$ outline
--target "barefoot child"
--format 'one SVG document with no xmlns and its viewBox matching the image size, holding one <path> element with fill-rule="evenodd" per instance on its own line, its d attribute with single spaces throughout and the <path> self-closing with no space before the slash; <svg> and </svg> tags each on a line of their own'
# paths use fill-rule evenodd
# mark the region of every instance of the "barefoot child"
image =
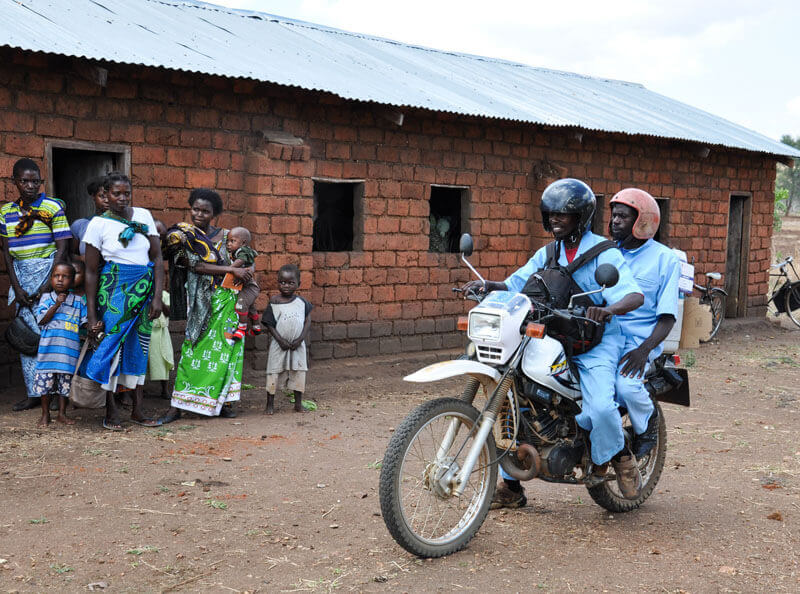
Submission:
<svg viewBox="0 0 800 594">
<path fill-rule="evenodd" d="M 168 387 L 170 373 L 175 366 L 173 349 L 169 331 L 169 314 L 170 296 L 168 291 L 162 290 L 162 314 L 152 322 L 152 330 L 148 358 L 148 378 L 152 381 L 159 381 L 161 386 L 160 397 L 164 399 L 170 399 L 171 393 Z M 155 220 L 155 226 L 161 239 L 162 251 L 167 230 L 164 223 L 159 220 Z"/>
<path fill-rule="evenodd" d="M 302 402 L 307 368 L 305 341 L 309 332 L 311 319 L 309 314 L 313 306 L 307 300 L 295 294 L 300 282 L 300 275 L 297 266 L 290 263 L 281 267 L 278 273 L 279 294 L 272 297 L 268 306 L 264 312 L 262 322 L 268 329 L 273 339 L 270 345 L 267 367 L 266 386 L 268 397 L 265 413 L 270 415 L 274 413 L 274 395 L 284 385 L 294 392 L 294 412 L 303 412 Z"/>
<path fill-rule="evenodd" d="M 259 287 L 254 278 L 242 287 L 234 287 L 239 290 L 239 294 L 236 305 L 236 312 L 239 320 L 237 329 L 230 337 L 234 341 L 243 339 L 248 331 L 248 317 L 250 322 L 251 335 L 259 335 L 263 331 L 259 321 L 259 316 L 254 304 L 260 292 Z M 233 261 L 231 265 L 237 268 L 248 268 L 253 266 L 257 253 L 249 244 L 251 240 L 251 233 L 245 227 L 235 227 L 228 232 L 226 246 L 228 253 Z"/>
<path fill-rule="evenodd" d="M 65 416 L 66 402 L 70 392 L 71 381 L 80 352 L 79 328 L 87 321 L 87 309 L 82 297 L 70 292 L 77 270 L 69 263 L 59 263 L 53 267 L 50 284 L 53 290 L 41 296 L 36 312 L 36 316 L 41 332 L 34 382 L 34 389 L 41 398 L 42 414 L 38 426 L 45 427 L 50 423 L 49 403 L 51 396 L 58 396 L 59 402 L 57 421 L 66 424 L 74 424 Z"/>
</svg>

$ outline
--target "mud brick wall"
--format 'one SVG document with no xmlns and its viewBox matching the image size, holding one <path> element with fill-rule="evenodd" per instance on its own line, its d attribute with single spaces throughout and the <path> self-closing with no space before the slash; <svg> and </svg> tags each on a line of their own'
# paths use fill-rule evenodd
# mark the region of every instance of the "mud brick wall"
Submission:
<svg viewBox="0 0 800 594">
<path fill-rule="evenodd" d="M 384 354 L 463 345 L 465 339 L 455 332 L 455 318 L 469 307 L 452 295 L 451 288 L 471 278 L 455 254 L 429 253 L 429 201 L 432 184 L 467 188 L 469 217 L 461 226 L 477 239 L 473 262 L 487 278 L 503 279 L 546 242 L 537 205 L 543 188 L 563 175 L 582 179 L 607 200 L 618 189 L 635 185 L 669 201 L 668 242 L 696 259 L 698 272 L 725 269 L 730 194 L 747 193 L 752 202 L 747 312 L 764 311 L 776 162 L 768 156 L 715 147 L 703 158 L 700 145 L 655 138 L 573 130 L 404 109 L 402 126 L 393 122 L 397 110 L 269 84 L 133 66 L 106 64 L 109 79 L 104 87 L 82 77 L 86 64 L 65 58 L 0 49 L 0 190 L 5 201 L 17 198 L 10 178 L 13 162 L 22 155 L 39 161 L 47 178 L 46 142 L 74 140 L 129 146 L 135 202 L 168 223 L 188 219 L 188 191 L 201 185 L 218 189 L 227 209 L 218 222 L 227 227 L 242 224 L 254 232 L 261 308 L 277 290 L 276 271 L 283 263 L 295 262 L 302 270 L 301 291 L 313 304 L 312 358 Z M 359 241 L 364 249 L 347 252 L 312 252 L 314 179 L 363 180 L 363 227 Z M 250 355 L 267 347 L 266 336 L 247 342 Z M 14 359 L 5 344 L 0 344 L 2 361 Z M 0 295 L 7 294 L 8 279 L 0 276 Z M 11 308 L 1 307 L 2 320 L 10 318 Z"/>
</svg>

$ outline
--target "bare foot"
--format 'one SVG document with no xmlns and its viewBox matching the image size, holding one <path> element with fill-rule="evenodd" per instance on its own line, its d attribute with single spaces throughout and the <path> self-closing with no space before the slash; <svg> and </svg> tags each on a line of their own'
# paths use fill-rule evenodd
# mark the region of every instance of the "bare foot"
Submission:
<svg viewBox="0 0 800 594">
<path fill-rule="evenodd" d="M 299 407 L 295 405 L 294 409 L 294 412 L 299 413 L 305 413 L 310 412 L 301 406 Z"/>
<path fill-rule="evenodd" d="M 48 427 L 51 421 L 49 415 L 47 416 L 42 416 L 36 425 L 37 427 L 46 428 Z"/>
<path fill-rule="evenodd" d="M 75 420 L 68 418 L 64 415 L 58 415 L 56 418 L 56 422 L 58 422 L 67 425 L 73 425 L 75 424 Z"/>
<path fill-rule="evenodd" d="M 273 415 L 274 413 L 274 395 L 268 393 L 268 397 L 265 410 L 264 413 L 268 415 Z"/>
</svg>

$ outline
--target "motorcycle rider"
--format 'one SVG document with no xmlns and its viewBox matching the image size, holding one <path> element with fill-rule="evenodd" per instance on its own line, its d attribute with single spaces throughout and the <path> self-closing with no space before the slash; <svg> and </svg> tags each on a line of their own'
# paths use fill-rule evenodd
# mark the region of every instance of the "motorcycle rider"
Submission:
<svg viewBox="0 0 800 594">
<path fill-rule="evenodd" d="M 615 240 L 644 295 L 644 305 L 618 318 L 619 323 L 626 340 L 616 379 L 617 400 L 626 407 L 635 433 L 632 451 L 639 460 L 650 451 L 657 441 L 658 425 L 658 414 L 644 385 L 643 379 L 647 367 L 663 350 L 661 343 L 669 334 L 677 318 L 680 274 L 680 260 L 671 249 L 653 239 L 660 223 L 660 210 L 656 201 L 649 193 L 637 188 L 627 188 L 616 193 L 611 200 L 610 236 Z"/>
<path fill-rule="evenodd" d="M 615 375 L 625 342 L 616 318 L 637 308 L 643 303 L 644 297 L 620 251 L 612 248 L 605 251 L 573 273 L 573 279 L 585 292 L 601 288 L 593 277 L 597 266 L 604 263 L 612 264 L 620 271 L 618 284 L 590 297 L 598 306 L 587 308 L 586 317 L 599 322 L 608 319 L 602 341 L 589 351 L 573 358 L 579 370 L 582 395 L 582 412 L 575 418 L 580 426 L 590 432 L 592 462 L 602 470 L 610 460 L 615 470 L 620 490 L 626 498 L 637 499 L 641 491 L 642 479 L 635 459 L 626 448 L 621 421 L 614 395 Z M 578 179 L 566 178 L 552 183 L 543 192 L 540 206 L 544 228 L 564 246 L 559 251 L 559 264 L 563 266 L 605 239 L 589 231 L 596 206 L 596 198 L 588 185 Z M 541 247 L 527 263 L 502 282 L 492 281 L 472 281 L 463 286 L 465 290 L 473 289 L 521 291 L 529 277 L 546 264 L 546 247 Z M 521 483 L 503 473 L 504 481 L 498 485 L 491 507 L 523 507 L 527 501 Z"/>
</svg>

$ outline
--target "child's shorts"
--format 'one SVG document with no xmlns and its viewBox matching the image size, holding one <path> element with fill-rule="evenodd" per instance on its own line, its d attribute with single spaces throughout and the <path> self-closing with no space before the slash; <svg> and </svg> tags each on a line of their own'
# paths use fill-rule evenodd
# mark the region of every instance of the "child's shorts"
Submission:
<svg viewBox="0 0 800 594">
<path fill-rule="evenodd" d="M 49 394 L 69 397 L 72 375 L 63 373 L 51 372 L 36 372 L 34 378 L 34 384 L 33 388 L 34 396 L 40 396 Z"/>
<path fill-rule="evenodd" d="M 252 315 L 258 315 L 254 304 L 260 292 L 259 286 L 254 281 L 250 281 L 241 288 L 237 299 L 236 308 L 237 313 L 241 313 L 248 312 Z"/>
<path fill-rule="evenodd" d="M 284 387 L 289 390 L 294 391 L 305 392 L 306 371 L 292 370 L 288 370 L 274 374 L 267 374 L 266 379 L 266 391 L 271 394 L 276 394 L 278 389 L 283 389 Z"/>
</svg>

